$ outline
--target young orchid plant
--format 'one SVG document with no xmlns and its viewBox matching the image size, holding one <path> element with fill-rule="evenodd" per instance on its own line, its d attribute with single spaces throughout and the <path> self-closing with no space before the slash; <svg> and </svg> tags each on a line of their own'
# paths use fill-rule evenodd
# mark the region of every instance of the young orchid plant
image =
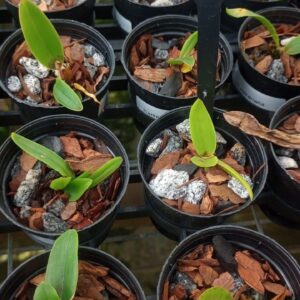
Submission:
<svg viewBox="0 0 300 300">
<path fill-rule="evenodd" d="M 62 176 L 51 181 L 50 187 L 54 190 L 61 190 L 69 196 L 69 201 L 72 202 L 79 200 L 86 191 L 95 187 L 104 181 L 114 173 L 121 165 L 123 161 L 122 157 L 118 156 L 113 158 L 104 164 L 94 172 L 89 172 L 87 171 L 82 173 L 76 177 L 74 173 L 66 161 L 60 156 L 53 151 L 42 145 L 13 132 L 10 137 L 18 147 L 31 156 L 47 165 L 50 168 L 58 172 Z"/>
<path fill-rule="evenodd" d="M 191 108 L 189 116 L 190 130 L 193 144 L 195 148 L 197 155 L 191 158 L 192 163 L 199 167 L 204 168 L 208 168 L 212 167 L 217 166 L 224 170 L 228 174 L 236 179 L 244 186 L 248 193 L 251 200 L 253 200 L 253 192 L 251 187 L 249 184 L 239 173 L 226 163 L 218 158 L 215 154 L 217 145 L 216 136 L 216 132 L 211 118 L 202 100 L 197 99 Z"/>
<path fill-rule="evenodd" d="M 261 15 L 251 11 L 244 8 L 238 8 L 228 9 L 227 7 L 226 11 L 229 16 L 236 18 L 252 17 L 258 21 L 264 26 L 266 30 L 268 30 L 274 42 L 277 51 L 281 54 L 281 53 L 285 53 L 289 55 L 296 55 L 300 53 L 300 34 L 296 37 L 291 38 L 287 44 L 283 46 L 280 45 L 280 40 L 275 27 L 267 18 Z"/>
<path fill-rule="evenodd" d="M 78 277 L 78 234 L 76 230 L 70 229 L 65 232 L 57 238 L 51 250 L 48 261 L 45 275 L 45 279 L 36 289 L 34 295 L 34 300 L 72 300 L 76 292 Z"/>
<path fill-rule="evenodd" d="M 53 89 L 53 96 L 57 103 L 73 111 L 82 111 L 83 109 L 81 95 L 75 92 L 72 87 L 68 85 L 62 78 L 62 74 L 68 70 L 68 66 L 64 60 L 64 49 L 61 41 L 59 35 L 50 21 L 44 13 L 30 0 L 21 0 L 19 8 L 19 20 L 26 44 L 35 58 L 39 61 L 39 63 L 48 68 L 54 70 L 57 75 Z M 73 83 L 74 88 L 92 98 L 95 102 L 99 103 L 99 102 L 94 95 L 87 92 L 82 86 L 77 83 Z"/>
</svg>

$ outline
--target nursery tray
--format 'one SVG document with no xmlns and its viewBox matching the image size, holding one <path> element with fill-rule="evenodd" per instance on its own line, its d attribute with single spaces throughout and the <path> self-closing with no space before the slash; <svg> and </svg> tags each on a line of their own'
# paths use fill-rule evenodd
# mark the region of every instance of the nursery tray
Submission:
<svg viewBox="0 0 300 300">
<path fill-rule="evenodd" d="M 121 208 L 117 216 L 117 220 L 109 236 L 100 248 L 109 252 L 127 264 L 133 271 L 142 284 L 146 293 L 150 295 L 155 294 L 155 287 L 162 264 L 176 243 L 169 240 L 161 235 L 151 224 L 148 211 L 143 202 L 143 195 L 141 182 L 134 153 L 131 157 L 130 184 Z M 30 240 L 13 225 L 0 215 L 0 282 L 21 262 L 40 251 L 41 247 Z M 257 206 L 253 206 L 238 217 L 231 218 L 225 223 L 249 227 L 274 238 L 289 250 L 296 258 L 300 259 L 300 241 L 297 237 L 298 231 L 276 225 L 266 218 Z M 115 50 L 117 68 L 110 85 L 110 93 L 127 90 L 128 83 L 119 59 L 125 35 L 112 19 L 112 4 L 96 4 L 95 9 L 95 28 L 107 38 Z M 109 126 L 109 122 L 126 118 L 130 119 L 133 125 L 134 105 L 125 92 L 118 94 L 118 103 L 110 101 L 105 108 L 102 121 Z M 249 112 L 254 110 L 233 89 L 229 81 L 216 97 L 216 106 L 223 109 L 234 109 L 245 110 Z M 7 95 L 0 89 L 0 127 L 8 127 L 12 129 L 23 124 L 19 111 L 10 101 L 7 109 Z M 0 6 L 0 44 L 15 30 L 12 20 L 6 8 Z M 232 47 L 235 55 L 237 51 L 236 34 L 222 28 Z M 267 190 L 262 193 L 261 198 L 275 199 L 273 194 Z M 136 152 L 136 144 L 134 144 L 133 150 L 132 152 Z M 180 236 L 185 237 L 184 230 Z M 119 127 L 116 133 L 119 137 Z M 111 130 L 116 131 L 115 127 Z M 139 136 L 137 129 L 136 135 Z"/>
</svg>

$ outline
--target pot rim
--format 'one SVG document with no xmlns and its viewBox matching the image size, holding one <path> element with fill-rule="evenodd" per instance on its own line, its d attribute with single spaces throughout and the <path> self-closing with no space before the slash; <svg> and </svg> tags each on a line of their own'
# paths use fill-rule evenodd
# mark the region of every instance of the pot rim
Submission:
<svg viewBox="0 0 300 300">
<path fill-rule="evenodd" d="M 74 26 L 80 27 L 85 29 L 85 31 L 94 34 L 96 34 L 103 44 L 108 51 L 108 53 L 112 55 L 112 65 L 108 65 L 110 72 L 106 80 L 99 90 L 96 91 L 95 95 L 97 96 L 106 89 L 107 89 L 109 85 L 115 70 L 115 58 L 114 51 L 111 45 L 105 37 L 101 33 L 91 26 L 81 22 L 73 20 L 65 19 L 50 19 L 51 23 L 55 26 L 56 25 L 67 25 L 71 27 Z M 35 103 L 30 103 L 26 101 L 20 99 L 8 89 L 4 81 L 0 79 L 0 87 L 12 100 L 18 102 L 16 103 L 24 104 L 31 107 L 53 110 L 60 109 L 64 106 L 59 105 L 51 106 L 47 106 Z M 21 28 L 19 28 L 6 38 L 0 47 L 0 56 L 1 56 L 5 48 L 10 45 L 13 40 L 17 37 L 23 35 Z M 94 101 L 89 97 L 85 96 L 82 100 L 82 104 L 88 101 Z M 23 36 L 21 40 L 25 41 L 24 40 Z M 100 101 L 104 101 L 102 98 Z M 95 47 L 97 50 L 99 48 Z"/>
<path fill-rule="evenodd" d="M 173 212 L 178 213 L 186 217 L 190 217 L 200 219 L 208 220 L 212 219 L 216 217 L 228 217 L 236 213 L 237 213 L 236 209 L 222 214 L 206 215 L 195 215 L 184 212 L 174 208 L 168 205 L 161 200 L 151 189 L 143 171 L 142 157 L 147 154 L 141 153 L 144 143 L 144 138 L 152 128 L 156 126 L 157 123 L 171 115 L 175 115 L 178 112 L 182 110 L 186 110 L 191 108 L 191 106 L 185 106 L 174 109 L 163 115 L 159 118 L 153 121 L 146 129 L 140 139 L 137 149 L 137 155 L 138 169 L 142 180 L 144 185 L 154 198 L 158 201 L 162 203 L 162 204 Z M 268 164 L 266 163 L 264 167 L 261 171 L 263 174 L 262 179 L 260 183 L 259 188 L 257 191 L 257 195 L 251 200 L 248 197 L 246 202 L 237 208 L 238 209 L 242 210 L 252 205 L 262 191 L 265 185 L 267 179 L 268 169 Z M 263 145 L 259 139 L 251 136 L 255 140 L 261 151 L 264 161 L 266 162 L 268 161 L 267 154 L 265 153 Z M 214 108 L 214 112 L 222 113 L 225 110 Z M 215 131 L 220 131 L 217 127 Z M 155 137 L 153 135 L 152 139 Z"/>
<path fill-rule="evenodd" d="M 156 95 L 158 94 L 147 90 L 143 87 L 142 87 L 131 73 L 128 67 L 128 59 L 125 55 L 125 48 L 131 39 L 136 33 L 138 31 L 145 26 L 151 24 L 156 24 L 160 21 L 167 22 L 171 25 L 177 22 L 177 20 L 185 21 L 189 20 L 195 23 L 195 27 L 197 27 L 197 21 L 193 17 L 184 15 L 169 14 L 167 15 L 163 15 L 150 18 L 145 20 L 137 25 L 126 37 L 123 43 L 121 55 L 121 62 L 126 73 L 126 74 L 132 82 L 143 90 L 147 91 L 152 96 Z M 219 84 L 215 85 L 215 89 L 220 88 L 226 81 L 229 77 L 231 73 L 233 68 L 234 60 L 233 56 L 232 49 L 226 37 L 220 31 L 219 36 L 219 49 L 226 49 L 227 47 L 228 53 L 228 71 L 224 70 L 224 74 Z M 197 96 L 182 98 L 184 97 L 180 97 L 162 96 L 170 101 L 175 100 L 193 100 L 197 99 Z M 136 41 L 141 35 L 140 33 L 135 39 Z M 224 57 L 224 54 L 221 53 L 221 56 Z M 223 43 L 224 47 L 221 47 Z"/>
<path fill-rule="evenodd" d="M 119 140 L 113 132 L 103 125 L 94 120 L 81 116 L 69 114 L 61 114 L 59 115 L 42 117 L 38 119 L 32 121 L 26 124 L 17 130 L 15 132 L 20 134 L 29 128 L 34 126 L 40 122 L 46 120 L 50 117 L 55 120 L 62 119 L 70 119 L 74 118 L 80 121 L 88 122 L 90 126 L 97 126 L 99 131 L 100 130 L 111 136 L 122 153 L 123 162 L 121 167 L 124 171 L 124 178 L 122 178 L 121 184 L 118 197 L 110 207 L 104 213 L 100 218 L 91 224 L 77 231 L 78 233 L 87 230 L 96 225 L 106 218 L 115 211 L 120 203 L 126 192 L 129 181 L 130 171 L 130 165 L 128 157 L 126 152 L 123 146 Z M 56 237 L 62 234 L 62 232 L 55 233 L 51 232 L 47 232 L 33 229 L 18 222 L 16 218 L 9 214 L 13 212 L 7 213 L 0 204 L 0 212 L 10 221 L 15 225 L 23 230 L 31 233 L 35 235 L 41 235 L 45 237 Z M 9 143 L 12 143 L 10 136 L 5 141 L 0 148 L 0 153 L 5 150 L 5 149 Z M 2 201 L 7 204 L 7 205 L 11 211 L 11 204 L 10 205 L 6 195 L 5 196 Z M 0 187 L 2 194 L 3 192 L 1 186 Z M 0 182 L 1 185 L 5 183 Z"/>
<path fill-rule="evenodd" d="M 246 52 L 242 50 L 242 44 L 241 46 L 242 41 L 242 37 L 249 22 L 253 21 L 255 19 L 252 17 L 247 17 L 242 23 L 238 32 L 238 49 L 241 56 L 243 60 L 247 63 L 248 67 L 249 67 L 259 75 L 261 75 L 265 80 L 269 80 L 275 83 L 282 85 L 286 87 L 293 87 L 293 85 L 286 83 L 281 82 L 277 80 L 273 79 L 269 77 L 265 74 L 263 74 L 257 71 L 254 66 L 251 65 L 246 58 L 245 53 Z M 300 21 L 300 8 L 291 7 L 279 6 L 274 6 L 276 7 L 271 7 L 263 9 L 260 10 L 256 12 L 258 14 L 265 15 L 265 13 L 272 12 L 278 12 L 278 13 L 282 11 L 289 12 L 298 12 L 299 14 L 299 23 Z"/>
<path fill-rule="evenodd" d="M 265 241 L 270 244 L 276 244 L 277 248 L 287 257 L 289 257 L 290 261 L 296 266 L 300 276 L 300 268 L 295 258 L 280 244 L 274 239 L 266 235 L 254 230 L 245 227 L 234 225 L 218 225 L 216 226 L 212 226 L 208 228 L 202 229 L 190 235 L 177 244 L 170 253 L 165 262 L 162 268 L 160 273 L 156 291 L 157 299 L 161 300 L 161 291 L 159 290 L 162 285 L 162 281 L 165 279 L 163 276 L 164 271 L 170 267 L 171 263 L 170 261 L 173 256 L 177 258 L 176 252 L 185 244 L 188 243 L 195 238 L 199 239 L 203 235 L 211 233 L 215 236 L 216 235 L 221 235 L 229 231 L 233 234 L 236 234 L 236 232 L 240 232 L 246 235 L 250 234 Z M 217 230 L 220 233 L 216 233 Z"/>
</svg>

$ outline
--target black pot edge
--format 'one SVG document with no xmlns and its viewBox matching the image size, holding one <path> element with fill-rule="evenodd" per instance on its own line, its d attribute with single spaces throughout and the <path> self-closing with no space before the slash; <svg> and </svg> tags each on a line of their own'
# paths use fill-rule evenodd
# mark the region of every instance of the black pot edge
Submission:
<svg viewBox="0 0 300 300">
<path fill-rule="evenodd" d="M 122 183 L 122 188 L 119 193 L 119 197 L 118 201 L 116 200 L 114 204 L 105 213 L 102 217 L 95 222 L 81 230 L 85 230 L 86 230 L 92 227 L 113 213 L 118 207 L 120 203 L 126 192 L 129 181 L 130 167 L 129 159 L 125 150 L 121 143 L 115 135 L 115 134 L 103 125 L 91 119 L 82 116 L 78 116 L 69 114 L 61 114 L 54 117 L 63 119 L 68 118 L 74 118 L 91 122 L 98 126 L 102 127 L 106 132 L 109 131 L 114 138 L 118 141 L 118 146 L 123 153 L 123 166 L 125 169 L 125 177 Z M 52 233 L 35 230 L 23 225 L 13 218 L 3 210 L 0 205 L 0 211 L 8 220 L 21 229 L 34 235 L 43 235 L 47 238 L 48 237 L 53 237 L 57 238 L 61 233 Z M 21 127 L 15 132 L 20 134 L 29 127 L 33 126 L 41 120 L 49 118 L 47 116 L 32 121 Z M 5 141 L 0 148 L 0 152 L 5 148 L 7 144 L 11 142 L 10 137 Z M 55 116 L 51 116 L 52 118 Z M 4 201 L 8 202 L 7 200 Z"/>
</svg>

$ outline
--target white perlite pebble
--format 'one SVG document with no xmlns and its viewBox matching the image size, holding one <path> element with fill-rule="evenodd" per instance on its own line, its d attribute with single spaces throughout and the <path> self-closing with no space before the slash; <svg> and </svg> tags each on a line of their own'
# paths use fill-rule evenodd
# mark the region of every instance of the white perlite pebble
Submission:
<svg viewBox="0 0 300 300">
<path fill-rule="evenodd" d="M 174 4 L 171 0 L 155 0 L 152 4 L 151 2 L 151 6 L 157 6 L 155 7 L 162 6 L 170 6 Z"/>
<path fill-rule="evenodd" d="M 7 81 L 7 88 L 12 92 L 16 93 L 20 91 L 22 87 L 21 83 L 18 77 L 16 76 L 10 76 Z"/>
<path fill-rule="evenodd" d="M 188 185 L 187 194 L 187 195 L 185 198 L 186 201 L 191 203 L 194 204 L 199 204 L 201 201 L 205 193 L 207 185 L 201 180 L 197 180 L 192 182 Z"/>
<path fill-rule="evenodd" d="M 180 135 L 186 136 L 187 137 L 190 139 L 191 139 L 190 128 L 189 119 L 185 119 L 185 120 L 177 125 L 176 124 L 176 129 Z"/>
<path fill-rule="evenodd" d="M 155 178 L 150 181 L 149 185 L 153 192 L 158 196 L 164 198 L 175 200 L 186 196 L 187 190 L 187 186 L 179 187 L 185 183 L 189 180 L 189 176 L 187 172 L 183 171 L 177 171 L 170 169 L 166 169 L 159 172 L 159 173 Z"/>
<path fill-rule="evenodd" d="M 282 168 L 287 169 L 296 169 L 298 168 L 298 164 L 297 163 L 293 158 L 282 156 L 278 156 L 277 158 L 279 163 Z"/>
<path fill-rule="evenodd" d="M 249 194 L 245 187 L 241 184 L 239 180 L 238 180 L 233 177 L 232 176 L 228 183 L 228 187 L 235 193 L 240 197 L 243 199 L 247 199 L 249 196 Z M 251 178 L 247 175 L 242 174 L 241 176 L 246 180 L 251 187 L 253 186 L 253 184 Z"/>
<path fill-rule="evenodd" d="M 92 57 L 93 57 L 94 66 L 99 67 L 105 65 L 105 60 L 104 56 L 100 53 L 96 52 L 97 53 L 94 53 Z"/>
<path fill-rule="evenodd" d="M 158 157 L 159 154 L 161 150 L 161 146 L 163 142 L 164 141 L 160 138 L 157 138 L 151 142 L 146 149 L 146 154 L 153 157 Z"/>
<path fill-rule="evenodd" d="M 49 71 L 46 67 L 41 64 L 36 60 L 31 58 L 25 57 L 21 57 L 19 61 L 19 63 L 23 65 L 28 73 L 37 77 L 41 79 L 45 78 L 49 75 Z"/>
<path fill-rule="evenodd" d="M 30 74 L 28 74 L 23 77 L 25 78 L 23 78 L 26 85 L 32 94 L 36 95 L 40 94 L 41 90 L 41 87 L 40 82 L 38 78 Z"/>
<path fill-rule="evenodd" d="M 84 51 L 86 56 L 88 57 L 92 57 L 96 51 L 94 46 L 90 44 L 86 44 L 84 47 Z"/>
<path fill-rule="evenodd" d="M 223 144 L 227 144 L 227 142 L 223 136 L 218 132 L 216 130 L 216 135 L 217 143 Z"/>
</svg>

